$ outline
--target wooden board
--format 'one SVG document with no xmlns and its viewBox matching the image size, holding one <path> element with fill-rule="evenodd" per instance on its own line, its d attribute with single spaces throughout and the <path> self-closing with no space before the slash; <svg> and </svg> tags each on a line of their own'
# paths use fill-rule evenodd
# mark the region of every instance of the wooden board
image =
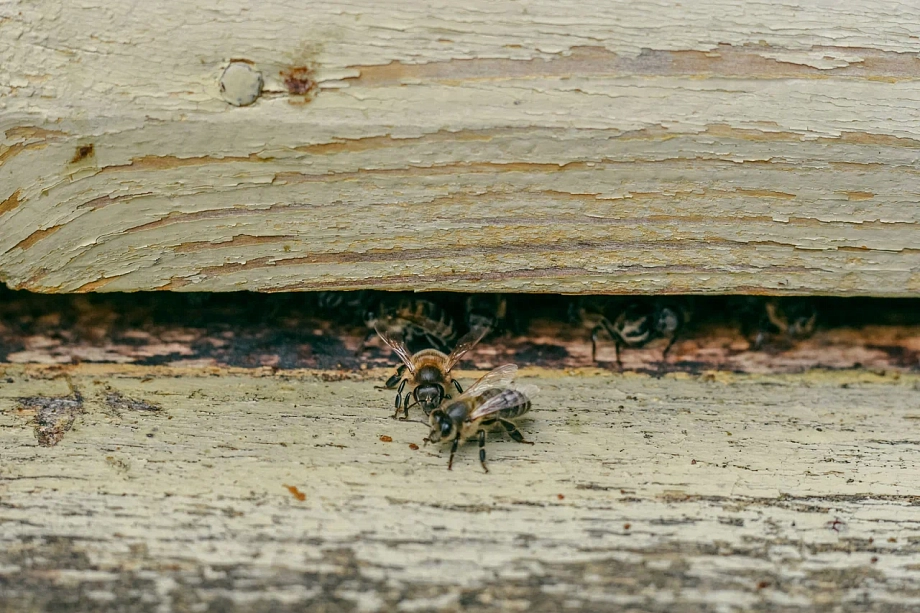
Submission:
<svg viewBox="0 0 920 613">
<path fill-rule="evenodd" d="M 346 375 L 305 370 L 272 376 L 268 370 L 201 370 L 122 366 L 37 367 L 7 365 L 0 381 L 0 611 L 201 611 L 562 610 L 569 606 L 597 611 L 892 611 L 916 608 L 920 552 L 916 422 L 920 379 L 851 373 L 780 376 L 647 376 L 530 369 L 523 378 L 542 387 L 530 419 L 520 423 L 533 448 L 495 435 L 487 444 L 490 474 L 481 472 L 474 443 L 462 447 L 450 473 L 444 451 L 422 445 L 424 426 L 390 419 L 391 393 L 373 389 L 385 371 Z M 59 397 L 57 413 L 33 397 Z M 48 446 L 50 432 L 60 433 L 58 445 Z"/>
<path fill-rule="evenodd" d="M 229 1 L 219 3 L 13 0 L 0 5 L 0 280 L 14 287 L 50 292 L 162 289 L 216 291 L 243 289 L 266 291 L 359 287 L 588 293 L 803 293 L 857 295 L 916 295 L 920 282 L 917 177 L 920 7 L 885 1 L 789 4 L 750 0 L 703 0 L 693 3 L 634 1 L 592 5 L 574 2 L 357 2 Z"/>
</svg>

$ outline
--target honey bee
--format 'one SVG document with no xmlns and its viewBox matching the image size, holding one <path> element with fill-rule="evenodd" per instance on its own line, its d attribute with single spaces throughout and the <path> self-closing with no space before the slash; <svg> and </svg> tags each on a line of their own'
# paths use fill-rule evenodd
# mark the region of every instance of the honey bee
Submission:
<svg viewBox="0 0 920 613">
<path fill-rule="evenodd" d="M 375 326 L 380 337 L 396 353 L 403 363 L 384 385 L 386 389 L 397 389 L 394 418 L 398 416 L 401 407 L 403 412 L 403 419 L 408 418 L 408 409 L 418 403 L 427 415 L 437 408 L 445 398 L 450 398 L 448 391 L 452 384 L 460 394 L 464 391 L 458 381 L 452 377 L 451 371 L 465 354 L 473 348 L 488 332 L 489 328 L 474 328 L 459 340 L 455 348 L 449 355 L 435 349 L 426 349 L 413 354 L 409 351 L 398 332 L 387 326 L 386 322 L 378 321 Z M 410 398 L 416 401 L 410 405 Z"/>
<path fill-rule="evenodd" d="M 527 413 L 531 407 L 530 397 L 537 391 L 537 387 L 516 385 L 512 390 L 509 386 L 517 370 L 517 365 L 509 364 L 492 370 L 477 381 L 463 394 L 431 412 L 429 416 L 430 433 L 424 442 L 439 443 L 451 442 L 448 470 L 452 470 L 453 459 L 461 441 L 478 437 L 480 462 L 484 471 L 488 473 L 485 448 L 486 430 L 500 425 L 516 442 L 533 445 L 532 441 L 526 441 L 513 420 Z"/>
<path fill-rule="evenodd" d="M 749 298 L 741 311 L 747 311 L 748 315 L 745 324 L 745 335 L 752 339 L 752 348 L 759 349 L 768 341 L 788 342 L 809 337 L 813 334 L 817 326 L 818 312 L 814 301 L 807 298 L 773 298 L 765 299 Z M 751 331 L 750 322 L 757 321 L 756 327 Z"/>
<path fill-rule="evenodd" d="M 349 324 L 360 324 L 363 320 L 360 315 L 365 312 L 372 301 L 372 292 L 365 290 L 357 291 L 323 291 L 317 292 L 314 298 L 314 304 L 319 313 L 326 317 L 330 317 Z"/>
<path fill-rule="evenodd" d="M 586 326 L 591 326 L 592 360 L 596 362 L 597 343 L 602 332 L 606 332 L 615 343 L 617 366 L 622 369 L 621 351 L 623 347 L 639 348 L 656 339 L 668 339 L 662 354 L 663 361 L 675 343 L 681 330 L 690 319 L 690 311 L 681 304 L 661 301 L 635 301 L 622 306 L 623 302 L 604 303 L 596 301 L 584 303 L 575 308 L 575 312 Z M 620 307 L 616 316 L 612 322 L 608 315 L 614 306 Z"/>
<path fill-rule="evenodd" d="M 321 311 L 327 313 L 347 311 L 364 308 L 369 299 L 369 292 L 365 290 L 357 291 L 323 291 L 317 292 L 315 297 L 316 305 Z"/>
<path fill-rule="evenodd" d="M 364 351 L 368 342 L 377 334 L 377 323 L 385 324 L 391 332 L 399 336 L 403 342 L 409 345 L 417 339 L 423 339 L 431 346 L 444 352 L 457 335 L 453 319 L 449 313 L 432 301 L 411 297 L 382 299 L 374 309 L 369 309 L 365 312 L 364 321 L 370 330 L 355 353 L 359 354 Z"/>
<path fill-rule="evenodd" d="M 488 327 L 494 330 L 501 330 L 505 329 L 508 316 L 508 301 L 506 297 L 500 294 L 472 294 L 466 298 L 465 304 L 466 322 L 471 329 L 475 327 Z"/>
</svg>

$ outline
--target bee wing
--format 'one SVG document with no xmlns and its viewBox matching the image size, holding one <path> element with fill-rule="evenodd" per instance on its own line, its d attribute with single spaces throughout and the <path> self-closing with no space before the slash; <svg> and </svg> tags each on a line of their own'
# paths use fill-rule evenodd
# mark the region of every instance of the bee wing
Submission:
<svg viewBox="0 0 920 613">
<path fill-rule="evenodd" d="M 490 327 L 474 327 L 464 336 L 459 340 L 457 345 L 453 351 L 449 354 L 446 364 L 445 370 L 449 372 L 469 350 L 473 348 L 491 329 Z"/>
<path fill-rule="evenodd" d="M 464 398 L 477 395 L 488 389 L 500 387 L 509 387 L 518 369 L 517 365 L 513 364 L 507 364 L 498 367 L 483 376 L 469 387 L 460 397 Z"/>
<path fill-rule="evenodd" d="M 389 320 L 382 320 L 378 319 L 374 324 L 374 328 L 380 337 L 399 357 L 407 367 L 411 373 L 415 374 L 415 367 L 412 362 L 412 354 L 405 345 L 401 337 L 390 329 Z"/>
<path fill-rule="evenodd" d="M 527 384 L 522 384 L 506 390 L 501 393 L 489 399 L 470 413 L 466 421 L 472 421 L 490 415 L 519 404 L 520 400 L 520 396 L 511 392 L 517 392 L 524 395 L 529 401 L 539 390 L 538 386 Z"/>
</svg>

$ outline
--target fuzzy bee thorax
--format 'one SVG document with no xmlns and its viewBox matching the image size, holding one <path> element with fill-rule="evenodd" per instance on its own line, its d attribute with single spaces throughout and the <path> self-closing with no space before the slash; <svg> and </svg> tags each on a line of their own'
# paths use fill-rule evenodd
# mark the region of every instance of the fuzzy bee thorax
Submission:
<svg viewBox="0 0 920 613">
<path fill-rule="evenodd" d="M 434 383 L 443 382 L 446 378 L 445 366 L 447 361 L 447 356 L 441 352 L 433 349 L 428 349 L 415 354 L 412 359 L 415 367 L 414 383 Z"/>
</svg>

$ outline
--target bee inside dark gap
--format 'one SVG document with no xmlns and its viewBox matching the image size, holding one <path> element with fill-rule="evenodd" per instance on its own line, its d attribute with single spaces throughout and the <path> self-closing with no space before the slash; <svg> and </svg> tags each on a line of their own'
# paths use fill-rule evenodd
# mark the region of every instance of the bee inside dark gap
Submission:
<svg viewBox="0 0 920 613">
<path fill-rule="evenodd" d="M 476 348 L 462 357 L 461 368 L 485 368 L 506 362 L 552 368 L 588 367 L 657 373 L 678 371 L 791 372 L 812 368 L 859 368 L 917 370 L 920 363 L 920 299 L 724 296 L 565 296 L 561 295 L 428 293 L 369 291 L 281 293 L 167 293 L 47 295 L 0 289 L 0 361 L 53 363 L 96 362 L 125 362 L 143 365 L 207 365 L 355 370 L 394 366 L 394 355 L 375 330 L 381 323 L 401 338 L 412 352 L 431 347 L 447 353 L 474 328 L 488 329 Z"/>
</svg>

